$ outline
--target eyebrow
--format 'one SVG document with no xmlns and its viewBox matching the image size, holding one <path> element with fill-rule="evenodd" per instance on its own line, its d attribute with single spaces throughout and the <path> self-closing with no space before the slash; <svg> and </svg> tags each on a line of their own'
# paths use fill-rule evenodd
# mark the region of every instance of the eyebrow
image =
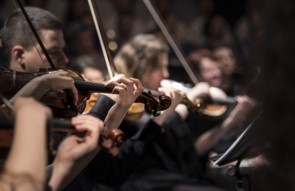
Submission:
<svg viewBox="0 0 295 191">
<path fill-rule="evenodd" d="M 59 50 L 63 50 L 64 48 L 56 46 L 52 47 L 51 47 L 46 50 L 49 51 L 54 51 Z"/>
</svg>

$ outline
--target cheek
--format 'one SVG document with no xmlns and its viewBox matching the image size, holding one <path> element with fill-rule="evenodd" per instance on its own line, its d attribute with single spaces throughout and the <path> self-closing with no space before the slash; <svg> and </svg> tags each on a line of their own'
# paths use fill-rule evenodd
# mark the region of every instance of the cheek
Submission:
<svg viewBox="0 0 295 191">
<path fill-rule="evenodd" d="M 150 73 L 150 74 L 143 76 L 142 80 L 141 80 L 144 87 L 150 89 L 157 90 L 160 86 L 160 81 L 163 79 L 161 79 L 159 74 L 154 73 Z"/>
<path fill-rule="evenodd" d="M 201 72 L 201 77 L 204 81 L 208 81 L 210 78 L 210 73 L 206 72 Z"/>
<path fill-rule="evenodd" d="M 164 78 L 162 74 L 160 73 L 162 72 L 155 72 L 153 73 L 152 73 L 149 79 L 149 80 L 153 82 L 153 85 L 154 83 L 157 87 L 156 88 L 160 87 L 160 83 Z"/>
<path fill-rule="evenodd" d="M 25 63 L 25 68 L 27 72 L 38 72 L 40 68 L 43 68 L 41 67 L 45 66 L 45 61 L 43 61 L 39 55 L 31 54 L 30 54 L 26 56 Z"/>
</svg>

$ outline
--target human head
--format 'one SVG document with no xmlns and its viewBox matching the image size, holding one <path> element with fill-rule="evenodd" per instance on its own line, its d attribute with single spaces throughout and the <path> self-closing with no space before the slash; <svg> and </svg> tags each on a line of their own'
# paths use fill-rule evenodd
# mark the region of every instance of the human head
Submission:
<svg viewBox="0 0 295 191">
<path fill-rule="evenodd" d="M 87 55 L 82 55 L 73 60 L 74 61 L 69 64 L 69 67 L 82 74 L 86 79 L 87 80 L 100 83 L 105 81 L 106 80 L 105 71 L 101 68 L 100 68 L 92 57 Z"/>
<path fill-rule="evenodd" d="M 223 45 L 221 45 L 214 48 L 213 53 L 214 57 L 218 60 L 218 66 L 222 71 L 224 76 L 230 76 L 234 73 L 236 66 L 236 61 L 233 50 L 229 47 L 231 46 Z"/>
<path fill-rule="evenodd" d="M 11 13 L 4 23 L 2 34 L 3 56 L 8 67 L 22 71 L 35 72 L 42 68 L 49 66 L 44 66 L 44 62 L 41 58 L 36 48 L 40 49 L 39 45 L 36 45 L 34 36 L 31 30 L 24 19 L 22 12 L 18 9 Z M 64 54 L 63 49 L 65 45 L 63 37 L 62 24 L 54 15 L 47 11 L 40 8 L 32 7 L 26 7 L 25 9 L 30 19 L 49 54 L 54 63 L 57 67 L 64 66 L 68 61 L 67 57 Z M 42 54 L 42 58 L 45 59 L 43 52 Z"/>
<path fill-rule="evenodd" d="M 93 33 L 93 29 L 81 20 L 80 20 L 73 22 L 67 26 L 65 34 L 66 34 L 66 39 L 68 47 L 66 48 L 69 50 L 69 54 L 73 56 L 88 55 L 94 54 L 93 53 L 93 51 L 96 51 L 94 34 Z"/>
<path fill-rule="evenodd" d="M 222 76 L 221 71 L 218 67 L 218 63 L 215 59 L 210 51 L 206 49 L 199 49 L 201 50 L 197 50 L 190 53 L 189 58 L 190 63 L 193 65 L 197 75 L 200 79 L 202 81 L 209 83 L 209 85 L 216 87 L 220 87 L 222 84 Z"/>
<path fill-rule="evenodd" d="M 139 34 L 126 43 L 117 54 L 114 60 L 115 65 L 118 72 L 126 75 L 132 77 L 140 79 L 142 83 L 145 88 L 153 89 L 157 89 L 160 85 L 161 80 L 165 79 L 169 77 L 168 66 L 168 46 L 155 36 L 151 34 Z"/>
</svg>

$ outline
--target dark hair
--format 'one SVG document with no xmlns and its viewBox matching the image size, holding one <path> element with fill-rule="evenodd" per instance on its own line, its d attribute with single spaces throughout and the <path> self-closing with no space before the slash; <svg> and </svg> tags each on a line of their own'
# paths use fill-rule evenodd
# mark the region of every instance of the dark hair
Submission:
<svg viewBox="0 0 295 191">
<path fill-rule="evenodd" d="M 99 70 L 104 74 L 106 73 L 105 69 L 104 68 L 99 66 L 96 61 L 95 59 L 88 55 L 82 55 L 78 57 L 77 57 L 71 62 L 69 63 L 69 67 L 80 73 L 83 73 L 83 70 L 87 68 L 93 68 Z"/>
<path fill-rule="evenodd" d="M 23 46 L 24 48 L 29 49 L 33 47 L 35 41 L 34 40 L 33 34 L 27 24 L 20 9 L 18 9 L 13 11 L 5 21 L 2 31 L 2 43 L 4 62 L 9 65 L 10 55 L 10 50 L 14 45 L 19 44 Z M 51 13 L 47 11 L 40 8 L 32 7 L 26 7 L 25 9 L 31 21 L 39 35 L 42 40 L 41 29 L 62 29 L 63 27 L 61 21 Z"/>
</svg>

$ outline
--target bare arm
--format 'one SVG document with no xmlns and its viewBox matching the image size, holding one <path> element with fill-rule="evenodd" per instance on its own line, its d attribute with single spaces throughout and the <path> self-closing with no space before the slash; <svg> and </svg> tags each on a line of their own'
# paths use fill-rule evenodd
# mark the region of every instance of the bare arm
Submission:
<svg viewBox="0 0 295 191">
<path fill-rule="evenodd" d="M 67 76 L 67 72 L 63 71 L 64 70 L 60 70 L 58 71 L 54 71 L 50 73 L 37 77 L 33 79 L 28 83 L 11 98 L 10 101 L 12 102 L 18 97 L 29 97 L 27 96 L 33 97 L 38 100 L 46 93 L 50 91 L 58 92 L 67 89 L 69 89 L 73 95 L 75 103 L 77 102 L 78 98 L 78 93 L 73 83 L 73 79 L 72 78 Z"/>
<path fill-rule="evenodd" d="M 86 135 L 82 138 L 78 136 L 73 134 L 68 136 L 61 144 L 58 149 L 57 155 L 52 165 L 47 168 L 52 171 L 50 180 L 49 184 L 53 191 L 62 189 L 64 187 L 76 177 L 81 171 L 94 157 L 98 153 L 100 149 L 98 146 L 100 132 L 104 126 L 103 122 L 99 119 L 90 115 L 79 115 L 79 116 L 72 118 L 72 124 L 77 131 L 84 132 L 86 131 Z"/>
<path fill-rule="evenodd" d="M 143 87 L 138 79 L 121 77 L 120 78 L 108 83 L 107 86 L 114 86 L 113 92 L 118 92 L 118 95 L 116 99 L 116 103 L 112 106 L 108 113 L 108 114 L 105 119 L 105 126 L 107 127 L 106 131 L 113 129 L 118 128 L 121 123 L 125 117 L 129 109 L 132 104 L 142 92 L 143 91 Z"/>
<path fill-rule="evenodd" d="M 202 134 L 195 142 L 195 148 L 198 153 L 198 154 L 202 155 L 204 154 L 214 147 L 219 140 L 226 134 L 228 130 L 235 126 L 235 124 L 242 123 L 247 119 L 247 115 L 249 114 L 249 111 L 255 107 L 255 103 L 253 100 L 246 96 L 240 96 L 242 97 L 237 97 L 238 103 L 238 104 L 230 114 L 224 121 L 220 126 L 215 127 L 212 129 Z"/>
<path fill-rule="evenodd" d="M 43 188 L 45 180 L 45 168 L 47 155 L 46 152 L 46 126 L 48 118 L 52 115 L 49 109 L 30 98 L 19 98 L 14 102 L 15 124 L 14 137 L 11 150 L 8 157 L 4 167 L 4 173 L 12 175 L 5 180 L 12 183 L 11 184 L 17 186 L 17 190 L 39 190 Z"/>
</svg>

